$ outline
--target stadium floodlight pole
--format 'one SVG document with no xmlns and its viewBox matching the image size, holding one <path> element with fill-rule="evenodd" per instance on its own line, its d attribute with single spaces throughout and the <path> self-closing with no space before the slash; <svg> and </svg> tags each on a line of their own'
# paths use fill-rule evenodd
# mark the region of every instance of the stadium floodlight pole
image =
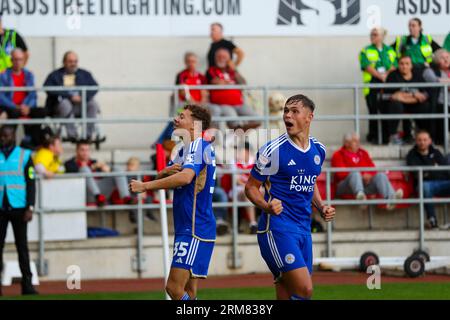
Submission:
<svg viewBox="0 0 450 320">
<path fill-rule="evenodd" d="M 448 112 L 449 98 L 448 94 L 449 88 L 449 84 L 447 83 L 444 88 L 444 112 L 445 116 L 444 123 L 444 146 L 445 154 L 448 154 L 449 150 L 449 145 L 448 147 L 449 142 L 448 135 L 449 128 L 448 121 Z"/>
<path fill-rule="evenodd" d="M 169 276 L 170 268 L 170 259 L 169 244 L 168 223 L 167 214 L 166 195 L 166 191 L 163 189 L 159 190 L 160 208 L 161 231 L 162 235 L 163 262 L 164 272 L 164 279 L 165 279 L 164 283 L 166 284 Z M 171 299 L 166 291 L 166 301 Z"/>
<path fill-rule="evenodd" d="M 82 135 L 83 139 L 86 139 L 87 137 L 87 121 L 86 123 L 87 115 L 87 97 L 86 90 L 84 87 L 81 92 L 82 96 L 81 113 L 82 121 L 83 119 L 82 126 Z"/>
<path fill-rule="evenodd" d="M 423 170 L 421 167 L 419 170 L 419 199 L 420 201 L 419 206 L 420 210 L 419 211 L 420 215 L 419 220 L 419 248 L 420 250 L 424 250 L 424 200 L 423 179 Z"/>
</svg>

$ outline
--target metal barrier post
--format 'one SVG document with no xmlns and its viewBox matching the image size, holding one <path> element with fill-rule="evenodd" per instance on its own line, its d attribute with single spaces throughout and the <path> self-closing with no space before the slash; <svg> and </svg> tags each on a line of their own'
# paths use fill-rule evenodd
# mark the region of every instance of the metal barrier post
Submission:
<svg viewBox="0 0 450 320">
<path fill-rule="evenodd" d="M 424 204 L 423 199 L 424 201 L 423 182 L 423 170 L 421 167 L 419 170 L 419 196 L 420 202 L 419 206 L 420 210 L 419 229 L 419 248 L 420 250 L 424 250 Z"/>
<path fill-rule="evenodd" d="M 142 204 L 141 200 L 142 198 L 141 194 L 138 194 L 137 199 L 138 199 L 137 208 L 137 268 L 138 278 L 141 278 L 142 276 L 143 267 L 142 263 L 143 259 L 143 213 Z M 141 175 L 138 175 L 138 180 L 141 180 Z"/>
<path fill-rule="evenodd" d="M 354 89 L 354 94 L 355 112 L 355 131 L 359 136 L 360 134 L 360 121 L 359 117 L 360 113 L 359 91 L 359 90 L 358 86 L 355 86 Z"/>
<path fill-rule="evenodd" d="M 332 257 L 332 230 L 333 226 L 332 222 L 328 222 L 327 225 L 327 257 Z M 327 204 L 329 204 L 331 200 L 331 173 L 327 169 L 326 174 L 326 192 Z"/>
<path fill-rule="evenodd" d="M 444 113 L 445 117 L 444 122 L 444 146 L 445 154 L 448 154 L 449 150 L 449 145 L 448 147 L 449 141 L 448 133 L 449 129 L 448 118 L 448 107 L 449 99 L 448 94 L 449 86 L 447 83 L 444 88 Z"/>
<path fill-rule="evenodd" d="M 169 242 L 167 214 L 166 195 L 166 190 L 159 190 L 160 206 L 160 218 L 161 222 L 162 242 L 163 253 L 164 267 L 164 274 L 165 284 L 166 284 L 169 276 L 170 268 L 170 259 Z M 169 296 L 166 291 L 166 300 L 170 300 Z"/>
<path fill-rule="evenodd" d="M 87 121 L 86 123 L 87 115 L 87 93 L 85 88 L 83 88 L 81 94 L 82 101 L 81 104 L 81 116 L 83 121 L 82 122 L 82 130 L 81 134 L 84 140 L 85 139 L 87 138 Z"/>
<path fill-rule="evenodd" d="M 236 170 L 235 172 L 236 168 L 237 167 L 233 166 L 232 179 L 232 213 L 233 217 L 232 226 L 233 230 L 232 239 L 232 266 L 233 268 L 237 268 L 239 264 L 238 261 L 238 215 L 237 196 L 237 192 L 235 186 L 237 185 Z"/>
<path fill-rule="evenodd" d="M 41 276 L 45 275 L 45 263 L 44 256 L 45 252 L 44 229 L 44 212 L 42 200 L 43 199 L 42 194 L 42 180 L 40 176 L 36 176 L 37 180 L 37 184 L 38 202 L 37 210 L 38 214 L 38 235 L 39 239 L 38 258 L 38 265 L 39 275 Z"/>
</svg>

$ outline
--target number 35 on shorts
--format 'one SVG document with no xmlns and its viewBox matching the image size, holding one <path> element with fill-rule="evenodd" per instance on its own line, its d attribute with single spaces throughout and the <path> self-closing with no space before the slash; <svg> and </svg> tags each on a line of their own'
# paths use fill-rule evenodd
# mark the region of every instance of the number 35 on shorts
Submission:
<svg viewBox="0 0 450 320">
<path fill-rule="evenodd" d="M 188 251 L 187 251 L 189 244 L 188 242 L 177 242 L 174 244 L 174 248 L 173 257 L 182 257 L 186 256 Z"/>
</svg>

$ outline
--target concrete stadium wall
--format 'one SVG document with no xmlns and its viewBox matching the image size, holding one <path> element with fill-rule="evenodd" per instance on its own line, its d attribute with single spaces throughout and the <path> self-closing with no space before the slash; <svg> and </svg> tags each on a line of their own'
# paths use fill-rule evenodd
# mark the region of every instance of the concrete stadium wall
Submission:
<svg viewBox="0 0 450 320">
<path fill-rule="evenodd" d="M 26 38 L 31 54 L 28 67 L 35 72 L 37 84 L 41 86 L 53 66 L 60 66 L 63 53 L 72 49 L 80 54 L 80 66 L 92 71 L 100 85 L 109 86 L 173 85 L 176 73 L 183 68 L 183 54 L 187 51 L 194 51 L 200 56 L 201 70 L 206 70 L 206 54 L 210 42 L 209 38 L 166 38 L 144 37 L 114 38 L 75 38 L 55 38 L 53 47 L 51 38 Z M 368 37 L 270 37 L 266 38 L 248 37 L 234 38 L 235 43 L 245 51 L 246 57 L 240 69 L 250 85 L 316 85 L 361 82 L 358 58 L 359 51 L 369 42 Z M 134 93 L 110 92 L 97 95 L 104 116 L 168 116 L 169 93 L 132 92 Z M 109 137 L 106 146 L 113 147 L 147 147 L 155 138 L 164 125 L 122 125 L 118 131 L 116 125 L 103 125 L 102 130 Z M 353 93 L 348 91 L 306 92 L 316 100 L 318 107 L 317 114 L 334 114 L 353 113 Z M 320 122 L 314 125 L 312 133 L 326 144 L 340 142 L 342 134 L 353 128 L 351 120 L 346 122 Z M 360 113 L 366 113 L 366 108 L 362 97 Z M 444 37 L 436 36 L 437 43 L 442 43 Z M 40 93 L 39 99 L 42 104 L 46 95 Z M 362 123 L 362 132 L 365 132 L 366 124 Z M 391 36 L 386 42 L 392 43 Z M 286 95 L 294 93 L 285 91 Z M 138 138 L 131 138 L 132 134 Z"/>
</svg>

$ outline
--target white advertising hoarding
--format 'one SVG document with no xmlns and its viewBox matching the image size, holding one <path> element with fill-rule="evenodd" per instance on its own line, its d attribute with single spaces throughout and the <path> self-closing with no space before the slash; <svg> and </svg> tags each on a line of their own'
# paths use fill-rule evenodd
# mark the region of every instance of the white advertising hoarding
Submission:
<svg viewBox="0 0 450 320">
<path fill-rule="evenodd" d="M 418 17 L 423 20 L 425 32 L 434 35 L 447 34 L 450 30 L 450 0 L 0 0 L 0 10 L 6 27 L 14 27 L 27 36 L 194 36 L 208 36 L 210 22 L 218 21 L 224 25 L 226 34 L 232 36 L 328 36 L 333 35 L 342 36 L 367 35 L 371 26 L 380 25 L 388 29 L 391 34 L 407 34 L 407 21 L 412 17 Z"/>
</svg>

